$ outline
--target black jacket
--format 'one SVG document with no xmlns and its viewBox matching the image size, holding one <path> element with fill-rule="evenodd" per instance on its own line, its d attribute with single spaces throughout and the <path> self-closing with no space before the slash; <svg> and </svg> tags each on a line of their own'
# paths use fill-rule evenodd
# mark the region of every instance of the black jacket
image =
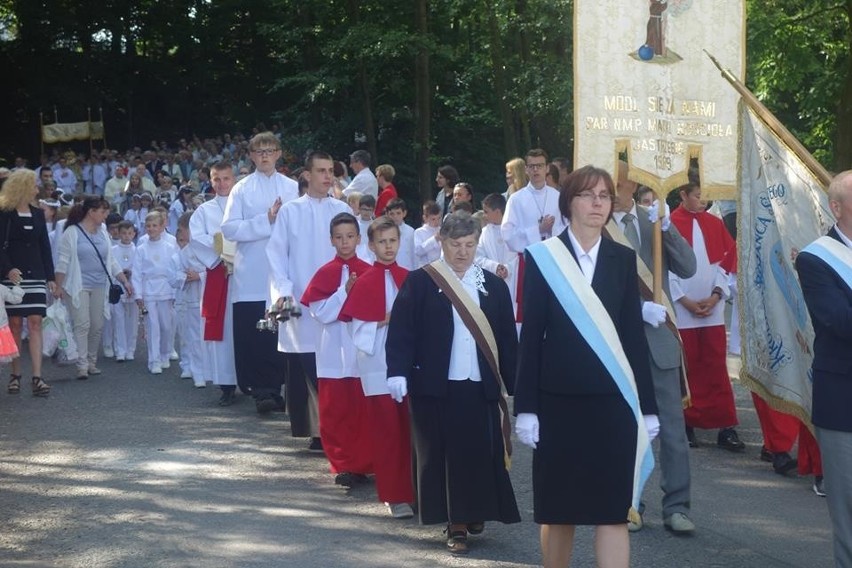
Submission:
<svg viewBox="0 0 852 568">
<path fill-rule="evenodd" d="M 55 280 L 52 252 L 44 213 L 41 209 L 30 206 L 32 230 L 23 227 L 30 224 L 30 219 L 20 217 L 16 211 L 8 211 L 0 212 L 0 278 L 6 279 L 10 269 L 17 268 L 21 271 L 23 280 L 42 280 L 51 281 Z M 8 239 L 8 247 L 4 246 Z"/>
<path fill-rule="evenodd" d="M 521 333 L 514 407 L 516 413 L 538 413 L 540 391 L 561 395 L 619 395 L 618 388 L 603 364 L 565 312 L 532 257 L 527 251 L 523 290 L 523 325 Z M 592 286 L 613 321 L 623 348 L 634 374 L 642 414 L 658 414 L 650 373 L 649 353 L 641 312 L 635 254 L 632 250 L 608 239 L 601 239 Z M 576 254 L 571 245 L 566 229 L 558 237 L 576 260 Z"/>
<path fill-rule="evenodd" d="M 409 395 L 414 396 L 446 397 L 454 326 L 451 302 L 422 268 L 409 273 L 399 292 L 392 309 L 386 346 L 387 377 L 403 376 L 407 378 Z M 507 284 L 488 271 L 484 272 L 487 295 L 479 293 L 480 306 L 491 325 L 498 347 L 500 371 L 509 395 L 513 392 L 516 362 L 517 336 L 511 300 Z M 481 352 L 477 347 L 478 359 L 486 400 L 497 400 L 499 395 L 498 383 Z"/>
<path fill-rule="evenodd" d="M 815 426 L 838 431 L 852 432 L 852 344 L 852 290 L 829 265 L 814 255 L 802 251 L 797 257 L 796 266 L 804 297 L 814 327 L 813 392 L 812 421 Z M 827 235 L 842 242 L 836 230 L 832 228 Z"/>
</svg>

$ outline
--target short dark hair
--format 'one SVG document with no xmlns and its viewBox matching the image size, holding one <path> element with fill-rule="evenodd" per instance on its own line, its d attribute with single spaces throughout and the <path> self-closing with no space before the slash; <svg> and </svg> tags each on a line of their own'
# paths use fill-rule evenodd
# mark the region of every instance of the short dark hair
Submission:
<svg viewBox="0 0 852 568">
<path fill-rule="evenodd" d="M 688 182 L 688 183 L 680 186 L 676 189 L 677 193 L 685 192 L 688 195 L 693 191 L 700 188 L 699 184 L 695 182 Z"/>
<path fill-rule="evenodd" d="M 424 202 L 422 207 L 424 215 L 440 215 L 441 211 L 441 207 L 434 201 L 431 200 Z"/>
<path fill-rule="evenodd" d="M 473 198 L 474 192 L 473 188 L 471 184 L 467 182 L 459 182 L 453 187 L 461 187 L 465 189 L 470 197 Z"/>
<path fill-rule="evenodd" d="M 66 219 L 65 231 L 72 226 L 80 223 L 85 217 L 88 211 L 99 209 L 110 209 L 110 204 L 107 200 L 100 196 L 94 195 L 86 195 L 81 201 L 72 206 Z"/>
<path fill-rule="evenodd" d="M 334 228 L 340 225 L 346 224 L 350 224 L 355 227 L 356 233 L 360 235 L 360 226 L 355 216 L 347 212 L 342 212 L 335 215 L 330 222 L 330 233 L 333 237 Z"/>
<path fill-rule="evenodd" d="M 104 223 L 108 226 L 119 224 L 122 220 L 122 216 L 117 213 L 111 212 L 107 217 Z"/>
<path fill-rule="evenodd" d="M 382 216 L 378 217 L 369 225 L 367 233 L 368 236 L 368 240 L 372 242 L 377 233 L 392 229 L 396 230 L 398 236 L 402 236 L 398 225 L 393 220 L 383 214 Z"/>
<path fill-rule="evenodd" d="M 459 173 L 455 167 L 451 165 L 445 165 L 438 168 L 438 173 L 442 175 L 447 181 L 447 183 L 450 187 L 454 187 L 458 183 L 460 179 Z"/>
<path fill-rule="evenodd" d="M 351 154 L 350 159 L 351 161 L 355 161 L 368 167 L 371 165 L 372 158 L 369 152 L 365 150 L 356 150 Z"/>
<path fill-rule="evenodd" d="M 135 233 L 136 226 L 130 221 L 126 220 L 122 220 L 118 225 L 118 227 L 119 231 L 127 229 L 133 229 Z"/>
<path fill-rule="evenodd" d="M 178 227 L 184 229 L 189 229 L 190 219 L 194 211 L 186 211 L 179 217 L 178 222 Z"/>
<path fill-rule="evenodd" d="M 233 165 L 228 159 L 223 159 L 212 164 L 210 167 L 211 170 L 221 171 L 222 170 L 229 169 L 234 170 Z"/>
<path fill-rule="evenodd" d="M 570 220 L 570 205 L 574 198 L 578 196 L 581 192 L 593 189 L 601 179 L 603 181 L 613 201 L 615 197 L 615 186 L 611 176 L 607 171 L 587 164 L 586 166 L 574 171 L 560 182 L 559 208 L 561 215 L 565 218 Z M 611 207 L 608 220 L 612 217 L 612 209 Z"/>
<path fill-rule="evenodd" d="M 570 159 L 563 157 L 556 157 L 552 159 L 551 163 L 555 164 L 559 168 L 565 169 L 565 170 L 570 172 L 571 168 L 571 164 Z"/>
<path fill-rule="evenodd" d="M 375 209 L 376 203 L 376 198 L 369 194 L 363 194 L 360 198 L 359 202 L 359 206 L 368 206 Z"/>
<path fill-rule="evenodd" d="M 543 149 L 537 148 L 533 148 L 528 151 L 525 156 L 525 160 L 531 157 L 543 157 L 547 162 L 548 158 L 547 153 Z"/>
<path fill-rule="evenodd" d="M 482 205 L 491 209 L 496 210 L 500 210 L 501 212 L 505 212 L 506 202 L 506 198 L 502 194 L 498 193 L 493 193 L 488 195 L 483 198 Z"/>
<path fill-rule="evenodd" d="M 306 159 L 304 165 L 305 170 L 310 171 L 312 167 L 315 160 L 326 160 L 331 161 L 333 164 L 334 162 L 333 158 L 328 153 L 320 151 L 314 151 L 309 154 Z"/>
<path fill-rule="evenodd" d="M 399 198 L 395 198 L 390 200 L 385 209 L 385 213 L 392 210 L 399 209 L 408 212 L 407 205 L 403 199 Z"/>
</svg>

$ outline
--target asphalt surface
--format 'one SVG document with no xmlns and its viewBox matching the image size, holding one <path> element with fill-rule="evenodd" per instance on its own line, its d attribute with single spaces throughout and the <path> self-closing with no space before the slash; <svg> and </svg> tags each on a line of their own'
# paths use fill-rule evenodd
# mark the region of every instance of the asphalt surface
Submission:
<svg viewBox="0 0 852 568">
<path fill-rule="evenodd" d="M 54 387 L 49 399 L 31 397 L 27 381 L 18 396 L 4 393 L 9 369 L 4 369 L 0 394 L 0 567 L 322 567 L 429 566 L 522 567 L 539 565 L 538 528 L 532 521 L 531 451 L 517 442 L 512 475 L 523 523 L 506 526 L 490 523 L 481 537 L 472 537 L 469 557 L 453 558 L 445 550 L 440 527 L 390 519 L 371 484 L 348 491 L 334 485 L 323 455 L 306 450 L 306 440 L 290 438 L 286 414 L 258 417 L 251 400 L 243 396 L 230 408 L 217 407 L 218 389 L 195 389 L 190 380 L 180 380 L 176 364 L 157 377 L 146 372 L 141 348 L 135 362 L 102 361 L 103 374 L 85 381 L 73 380 L 73 367 L 58 367 L 47 361 L 44 376 Z M 762 439 L 748 392 L 735 384 L 740 422 L 739 434 L 749 447 L 739 455 L 715 448 L 715 432 L 698 432 L 705 445 L 692 451 L 692 517 L 698 528 L 693 537 L 675 537 L 662 528 L 657 472 L 646 489 L 645 529 L 631 536 L 631 566 L 668 567 L 832 567 L 830 523 L 825 500 L 813 495 L 810 478 L 781 477 L 757 457 Z M 578 528 L 573 567 L 594 567 L 592 529 Z"/>
</svg>

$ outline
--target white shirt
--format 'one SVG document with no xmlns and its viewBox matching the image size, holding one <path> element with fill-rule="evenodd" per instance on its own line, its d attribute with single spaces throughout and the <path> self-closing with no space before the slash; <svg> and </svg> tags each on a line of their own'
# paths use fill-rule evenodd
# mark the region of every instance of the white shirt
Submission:
<svg viewBox="0 0 852 568">
<path fill-rule="evenodd" d="M 590 285 L 592 283 L 601 241 L 601 237 L 599 237 L 596 243 L 592 246 L 588 252 L 584 250 L 570 229 L 570 223 L 568 234 L 572 247 L 576 253 L 579 266 L 586 280 Z"/>
<path fill-rule="evenodd" d="M 273 227 L 268 218 L 268 212 L 276 199 L 280 197 L 283 204 L 298 198 L 298 184 L 293 180 L 277 173 L 267 176 L 258 170 L 236 184 L 229 195 L 222 222 L 221 231 L 226 239 L 236 242 L 236 250 L 233 275 L 234 285 L 232 289 L 235 293 L 229 296 L 229 302 L 248 302 L 267 301 L 269 297 L 269 266 L 266 249 Z M 329 234 L 326 230 L 326 242 Z"/>
<path fill-rule="evenodd" d="M 171 270 L 171 258 L 178 250 L 176 245 L 167 241 L 162 236 L 158 240 L 145 242 L 139 245 L 134 259 L 131 280 L 134 290 L 134 298 L 153 301 L 160 300 L 169 300 L 174 298 L 174 290 L 170 284 Z"/>
<path fill-rule="evenodd" d="M 135 257 L 136 249 L 136 245 L 131 242 L 129 245 L 125 245 L 119 242 L 118 244 L 112 246 L 112 255 L 123 271 L 132 271 L 133 262 Z M 127 294 L 121 296 L 121 303 L 129 303 L 135 300 Z"/>
<path fill-rule="evenodd" d="M 214 236 L 220 232 L 228 196 L 218 196 L 200 205 L 192 214 L 189 225 L 191 238 L 191 244 L 196 255 L 206 268 L 214 268 L 220 261 L 220 255 L 214 250 Z"/>
<path fill-rule="evenodd" d="M 352 211 L 344 201 L 326 197 L 319 199 L 310 197 L 306 194 L 286 204 L 280 209 L 266 248 L 266 255 L 270 271 L 271 279 L 266 297 L 273 302 L 282 297 L 292 296 L 298 302 L 316 271 L 334 257 L 336 252 L 330 241 L 329 230 L 331 220 L 336 214 Z M 315 353 L 320 326 L 308 312 L 300 318 L 292 318 L 279 326 L 279 350 L 288 353 Z"/>
<path fill-rule="evenodd" d="M 373 221 L 364 221 L 359 215 L 358 219 L 361 241 L 356 250 L 357 257 L 371 264 L 375 263 L 375 255 L 369 248 L 369 243 L 368 230 Z"/>
<path fill-rule="evenodd" d="M 370 396 L 389 395 L 389 390 L 387 384 L 387 370 L 385 353 L 388 325 L 378 327 L 378 322 L 366 322 L 354 318 L 349 324 L 349 330 L 354 344 L 357 350 L 356 354 L 358 369 L 358 374 L 361 380 L 364 396 Z M 392 276 L 389 270 L 385 270 L 385 312 L 390 313 L 398 291 Z"/>
<path fill-rule="evenodd" d="M 65 168 L 57 167 L 54 171 L 54 179 L 58 188 L 65 192 L 72 192 L 76 191 L 77 178 L 73 171 L 65 166 Z"/>
<path fill-rule="evenodd" d="M 546 215 L 553 215 L 555 219 L 550 234 L 545 237 L 559 235 L 567 225 L 560 212 L 558 204 L 559 192 L 555 189 L 546 185 L 541 189 L 537 190 L 529 183 L 525 188 L 512 194 L 507 202 L 506 208 L 501 227 L 501 233 L 509 249 L 517 253 L 522 253 L 529 245 L 542 241 L 542 236 L 539 230 L 540 219 Z"/>
<path fill-rule="evenodd" d="M 165 232 L 161 233 L 160 240 L 173 244 L 177 247 L 176 237 L 164 231 Z M 137 246 L 141 245 L 150 240 L 149 236 L 143 231 L 141 235 L 137 240 Z"/>
<path fill-rule="evenodd" d="M 344 196 L 348 196 L 353 192 L 357 192 L 363 195 L 371 195 L 378 198 L 378 185 L 376 177 L 370 169 L 366 167 L 357 174 L 343 191 Z"/>
<path fill-rule="evenodd" d="M 127 178 L 123 177 L 112 177 L 106 184 L 104 190 L 104 197 L 112 204 L 118 204 L 124 196 L 124 190 L 127 183 Z"/>
<path fill-rule="evenodd" d="M 697 269 L 695 275 L 689 278 L 682 278 L 669 271 L 670 289 L 679 329 L 687 329 L 725 325 L 724 316 L 725 301 L 718 301 L 711 315 L 707 317 L 696 317 L 677 300 L 685 296 L 693 300 L 700 300 L 709 297 L 716 286 L 722 290 L 723 299 L 729 295 L 728 279 L 726 274 L 717 263 L 711 264 L 708 257 L 704 237 L 697 220 L 693 219 L 693 243 L 692 247 L 696 258 Z"/>
<path fill-rule="evenodd" d="M 425 224 L 414 231 L 414 242 L 415 268 L 419 268 L 436 260 L 441 257 L 441 246 L 436 237 L 440 227 L 433 227 Z"/>
<path fill-rule="evenodd" d="M 206 274 L 204 267 L 194 254 L 191 247 L 186 246 L 174 254 L 170 260 L 171 266 L 170 284 L 175 290 L 175 304 L 198 309 L 200 305 L 203 287 L 204 278 Z M 191 270 L 198 273 L 201 279 L 187 282 L 187 272 Z"/>
<path fill-rule="evenodd" d="M 342 267 L 340 285 L 336 292 L 328 298 L 310 304 L 309 309 L 310 313 L 320 325 L 320 332 L 316 350 L 317 377 L 327 379 L 334 379 L 358 376 L 358 370 L 355 346 L 349 334 L 346 323 L 338 320 L 339 314 L 347 295 L 345 286 L 350 274 L 349 267 L 345 265 Z"/>
<path fill-rule="evenodd" d="M 415 269 L 415 251 L 414 236 L 415 230 L 404 222 L 399 226 L 400 232 L 400 246 L 396 261 L 400 266 L 410 271 Z"/>
<path fill-rule="evenodd" d="M 479 366 L 475 340 L 458 313 L 456 309 L 452 306 L 453 324 L 453 335 L 448 373 L 448 380 L 456 381 L 470 380 L 476 382 L 481 382 L 482 378 Z M 479 306 L 479 295 L 470 272 L 476 269 L 472 265 L 460 280 L 464 290 L 473 300 L 475 304 Z"/>
<path fill-rule="evenodd" d="M 515 311 L 517 310 L 516 304 L 519 256 L 509 249 L 502 237 L 500 225 L 489 224 L 483 228 L 477 249 L 475 262 L 484 269 L 496 274 L 498 266 L 502 264 L 507 268 L 508 276 L 503 280 L 509 289 Z"/>
</svg>

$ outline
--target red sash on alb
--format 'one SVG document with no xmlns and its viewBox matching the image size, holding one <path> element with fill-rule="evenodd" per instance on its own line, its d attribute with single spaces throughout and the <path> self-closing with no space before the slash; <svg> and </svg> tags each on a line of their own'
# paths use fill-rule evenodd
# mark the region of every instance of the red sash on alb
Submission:
<svg viewBox="0 0 852 568">
<path fill-rule="evenodd" d="M 201 314 L 205 321 L 204 326 L 204 340 L 211 341 L 222 341 L 224 328 L 227 298 L 228 274 L 224 262 L 220 262 L 217 266 L 211 269 L 207 269 L 206 282 L 203 294 Z"/>
</svg>

